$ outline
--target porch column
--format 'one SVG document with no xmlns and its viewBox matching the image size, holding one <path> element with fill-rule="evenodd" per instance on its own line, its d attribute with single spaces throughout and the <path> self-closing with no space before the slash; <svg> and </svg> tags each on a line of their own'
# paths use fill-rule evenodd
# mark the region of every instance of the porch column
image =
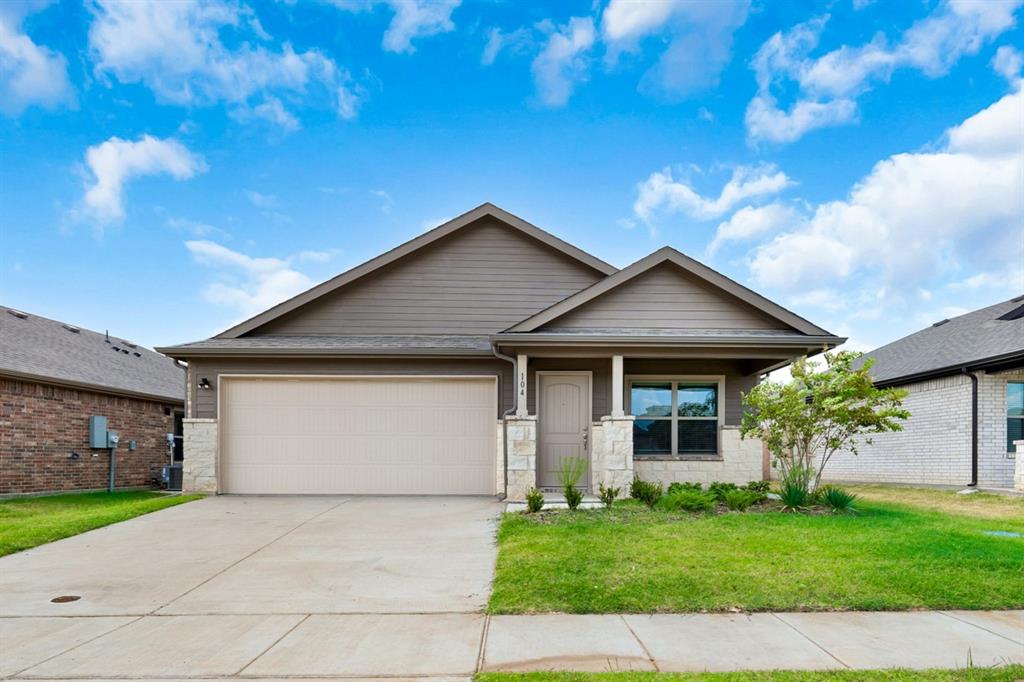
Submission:
<svg viewBox="0 0 1024 682">
<path fill-rule="evenodd" d="M 612 402 L 611 417 L 616 418 L 620 418 L 624 416 L 623 401 L 624 390 L 623 361 L 623 356 L 615 354 L 612 358 Z"/>
<path fill-rule="evenodd" d="M 528 417 L 528 369 L 527 371 L 528 359 L 526 354 L 518 354 L 516 361 L 516 417 Z"/>
</svg>

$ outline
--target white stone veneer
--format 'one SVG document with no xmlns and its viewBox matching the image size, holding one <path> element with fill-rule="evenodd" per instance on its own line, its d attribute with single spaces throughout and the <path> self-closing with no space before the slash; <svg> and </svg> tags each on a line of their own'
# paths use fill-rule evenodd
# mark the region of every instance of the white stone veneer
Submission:
<svg viewBox="0 0 1024 682">
<path fill-rule="evenodd" d="M 184 455 L 183 466 L 182 487 L 184 492 L 196 492 L 217 493 L 217 449 L 218 438 L 217 431 L 218 425 L 216 419 L 185 418 L 183 422 L 183 451 Z"/>
<path fill-rule="evenodd" d="M 629 486 L 634 477 L 633 436 L 633 427 L 634 417 L 630 416 L 619 417 L 603 416 L 599 422 L 593 424 L 591 428 L 591 491 L 596 494 L 601 484 L 610 487 L 620 488 L 620 497 L 628 496 Z"/>
<path fill-rule="evenodd" d="M 634 459 L 634 469 L 637 476 L 644 480 L 659 482 L 666 487 L 673 482 L 695 482 L 706 484 L 717 481 L 735 483 L 739 485 L 762 479 L 763 448 L 760 439 L 741 439 L 738 426 L 725 425 L 721 428 L 720 437 L 721 459 L 674 459 L 664 458 L 658 459 L 639 457 Z"/>
<path fill-rule="evenodd" d="M 506 418 L 507 456 L 507 498 L 511 500 L 524 500 L 527 492 L 536 485 L 537 416 L 511 416 Z"/>
<path fill-rule="evenodd" d="M 1024 453 L 1024 440 L 1017 440 L 1013 441 L 1017 454 L 1015 461 L 1014 486 L 1016 489 L 1024 491 Z"/>
</svg>

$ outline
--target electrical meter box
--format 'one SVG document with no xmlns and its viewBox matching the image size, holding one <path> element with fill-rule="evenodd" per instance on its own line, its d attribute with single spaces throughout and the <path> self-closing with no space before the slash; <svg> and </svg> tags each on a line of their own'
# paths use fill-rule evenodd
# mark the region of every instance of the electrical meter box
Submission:
<svg viewBox="0 0 1024 682">
<path fill-rule="evenodd" d="M 89 444 L 90 448 L 108 448 L 107 433 L 107 418 L 104 416 L 89 416 Z"/>
<path fill-rule="evenodd" d="M 116 448 L 119 442 L 119 436 L 118 432 L 114 431 L 107 431 L 106 448 Z"/>
</svg>

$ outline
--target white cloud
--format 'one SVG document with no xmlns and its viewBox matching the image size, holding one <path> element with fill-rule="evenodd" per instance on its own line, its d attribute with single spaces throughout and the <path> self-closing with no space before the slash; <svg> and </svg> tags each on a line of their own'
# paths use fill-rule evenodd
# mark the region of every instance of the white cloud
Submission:
<svg viewBox="0 0 1024 682">
<path fill-rule="evenodd" d="M 87 183 L 83 204 L 84 212 L 101 223 L 107 223 L 124 219 L 123 193 L 125 184 L 134 178 L 149 175 L 168 174 L 177 180 L 185 180 L 205 171 L 207 167 L 202 157 L 190 151 L 179 142 L 171 138 L 161 139 L 145 134 L 136 141 L 124 140 L 115 136 L 102 143 L 87 148 L 85 161 L 93 177 Z"/>
<path fill-rule="evenodd" d="M 668 168 L 653 173 L 644 181 L 637 186 L 638 194 L 633 207 L 634 212 L 639 219 L 648 223 L 658 214 L 684 213 L 697 219 L 713 219 L 723 215 L 739 204 L 751 199 L 775 194 L 791 186 L 792 182 L 786 175 L 771 165 L 741 166 L 734 169 L 732 176 L 717 197 L 706 197 L 699 194 L 687 181 L 674 179 L 672 169 Z"/>
<path fill-rule="evenodd" d="M 203 292 L 204 299 L 212 303 L 232 308 L 247 316 L 264 310 L 313 286 L 309 277 L 291 267 L 290 259 L 267 257 L 259 258 L 246 255 L 209 240 L 190 240 L 184 244 L 198 263 L 218 269 L 218 280 L 208 285 Z"/>
<path fill-rule="evenodd" d="M 596 33 L 592 19 L 588 17 L 572 17 L 568 23 L 557 28 L 549 27 L 551 31 L 543 47 L 532 63 L 532 71 L 536 85 L 538 101 L 544 106 L 555 107 L 564 106 L 568 101 L 576 84 L 586 79 L 589 66 L 588 53 L 595 43 Z"/>
<path fill-rule="evenodd" d="M 750 141 L 790 142 L 815 129 L 857 121 L 856 98 L 876 82 L 886 82 L 895 70 L 902 68 L 916 69 L 933 78 L 944 75 L 961 57 L 977 53 L 984 44 L 1012 27 L 1015 22 L 1014 14 L 1024 1 L 979 2 L 975 0 L 946 0 L 930 15 L 914 23 L 891 45 L 881 32 L 868 43 L 855 47 L 844 45 L 817 58 L 808 56 L 817 46 L 828 17 L 819 17 L 772 36 L 757 52 L 752 62 L 758 86 L 757 93 L 748 106 L 745 118 Z M 789 107 L 780 106 L 775 91 L 788 82 L 795 82 L 797 94 Z"/>
<path fill-rule="evenodd" d="M 534 47 L 535 42 L 531 30 L 525 27 L 518 28 L 510 32 L 505 32 L 497 27 L 489 29 L 488 38 L 481 56 L 481 64 L 487 66 L 493 64 L 501 52 L 522 53 Z"/>
<path fill-rule="evenodd" d="M 1019 123 L 1024 115 L 1024 96 L 1019 88 L 947 132 L 945 148 L 930 152 L 897 154 L 877 163 L 870 173 L 856 184 L 846 199 L 819 204 L 797 226 L 755 249 L 750 265 L 755 281 L 776 290 L 795 291 L 848 281 L 847 285 L 885 289 L 892 297 L 966 271 L 998 273 L 1007 292 L 1024 286 L 1024 131 Z"/>
<path fill-rule="evenodd" d="M 0 111 L 9 116 L 16 116 L 32 105 L 51 110 L 61 105 L 74 104 L 74 93 L 67 74 L 67 62 L 63 55 L 45 46 L 36 43 L 20 28 L 25 15 L 40 8 L 38 3 L 33 6 L 20 3 L 0 4 Z"/>
<path fill-rule="evenodd" d="M 394 15 L 382 38 L 382 47 L 386 50 L 398 53 L 415 53 L 414 39 L 432 36 L 453 31 L 456 27 L 451 18 L 453 11 L 461 4 L 461 0 L 330 0 L 336 7 L 349 11 L 364 11 L 371 10 L 380 5 L 385 5 L 393 11 Z"/>
<path fill-rule="evenodd" d="M 284 99 L 296 107 L 316 100 L 334 108 L 342 119 L 353 117 L 360 90 L 354 86 L 348 72 L 318 50 L 296 51 L 286 42 L 278 50 L 259 44 L 269 39 L 250 8 L 223 0 L 167 2 L 134 2 L 130 0 L 96 0 L 89 4 L 94 18 L 89 29 L 89 45 L 99 76 L 111 75 L 125 83 L 144 83 L 162 100 L 183 105 L 205 105 L 224 101 L 235 108 L 233 114 L 241 120 L 264 119 L 291 131 L 298 127 L 298 118 L 285 108 Z M 246 37 L 235 47 L 229 47 L 220 39 L 223 32 Z"/>
<path fill-rule="evenodd" d="M 1002 45 L 997 51 L 992 61 L 992 65 L 995 70 L 1012 84 L 1015 84 L 1021 77 L 1022 66 L 1024 68 L 1024 55 L 1012 46 L 1006 45 Z"/>
<path fill-rule="evenodd" d="M 746 240 L 780 230 L 798 220 L 797 211 L 786 205 L 776 202 L 761 207 L 745 206 L 732 215 L 728 220 L 719 224 L 714 238 L 708 248 L 708 254 L 713 255 L 725 242 Z"/>
<path fill-rule="evenodd" d="M 166 224 L 168 227 L 185 232 L 197 237 L 204 237 L 213 235 L 217 235 L 224 239 L 231 240 L 231 235 L 225 231 L 210 224 L 198 221 L 182 218 L 171 217 L 167 219 Z"/>
<path fill-rule="evenodd" d="M 641 78 L 639 89 L 644 93 L 659 96 L 676 97 L 716 85 L 721 71 L 731 58 L 733 34 L 745 22 L 749 9 L 749 0 L 721 0 L 717 2 L 694 2 L 686 0 L 664 0 L 657 2 L 640 2 L 636 0 L 612 0 L 604 10 L 601 20 L 602 35 L 608 47 L 605 59 L 609 65 L 615 64 L 622 52 L 636 52 L 642 39 L 659 35 L 667 44 L 658 61 Z"/>
<path fill-rule="evenodd" d="M 258 208 L 275 208 L 279 206 L 280 202 L 276 196 L 269 194 L 265 194 L 252 190 L 246 190 L 245 193 L 247 198 L 252 205 Z"/>
</svg>

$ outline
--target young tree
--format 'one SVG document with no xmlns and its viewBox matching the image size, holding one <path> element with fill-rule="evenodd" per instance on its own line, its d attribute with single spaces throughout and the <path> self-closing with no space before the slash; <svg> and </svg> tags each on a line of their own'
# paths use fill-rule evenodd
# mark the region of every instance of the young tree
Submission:
<svg viewBox="0 0 1024 682">
<path fill-rule="evenodd" d="M 792 380 L 787 383 L 767 381 L 758 385 L 742 398 L 748 409 L 742 418 L 741 436 L 762 438 L 785 480 L 803 480 L 809 492 L 816 491 L 828 460 L 837 450 L 848 450 L 856 454 L 859 443 L 872 444 L 870 434 L 903 430 L 901 422 L 911 415 L 901 404 L 907 391 L 893 388 L 881 389 L 874 387 L 870 374 L 871 358 L 856 370 L 852 364 L 861 354 L 846 351 L 825 354 L 826 367 L 820 372 L 804 356 L 791 365 Z"/>
</svg>

